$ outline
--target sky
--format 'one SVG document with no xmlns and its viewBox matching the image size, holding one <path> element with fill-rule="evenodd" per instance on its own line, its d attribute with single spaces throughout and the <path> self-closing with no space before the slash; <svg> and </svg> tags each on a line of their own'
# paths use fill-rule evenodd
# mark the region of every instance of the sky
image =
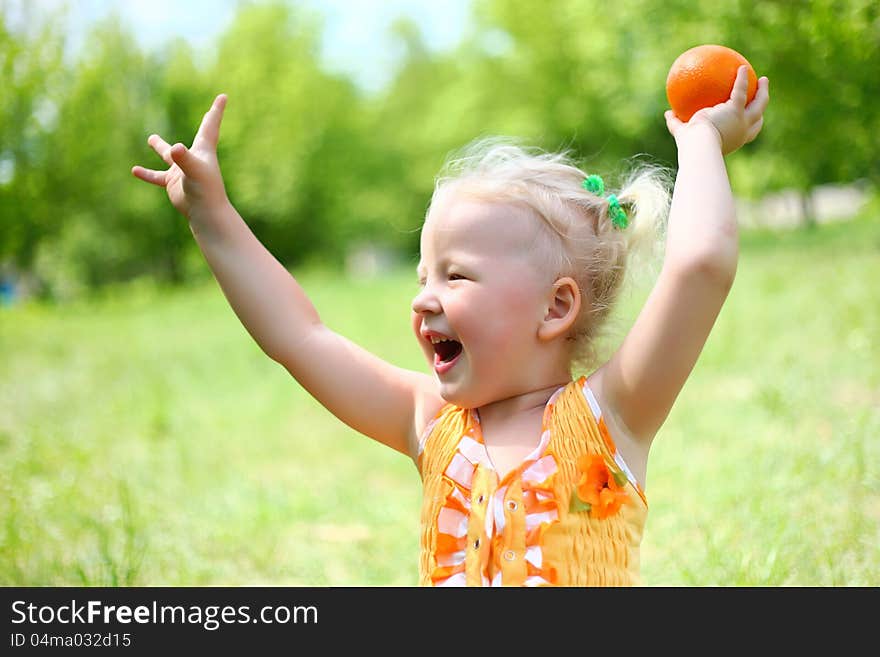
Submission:
<svg viewBox="0 0 880 657">
<path fill-rule="evenodd" d="M 351 74 L 361 87 L 369 91 L 377 90 L 390 79 L 395 59 L 388 36 L 388 28 L 396 17 L 403 15 L 409 17 L 419 25 L 427 45 L 432 51 L 453 48 L 463 36 L 468 25 L 471 0 L 297 0 L 292 1 L 324 15 L 326 28 L 322 57 L 330 69 Z M 232 22 L 239 0 L 0 0 L 0 9 L 6 8 L 5 14 L 20 12 L 25 3 L 31 13 L 55 13 L 68 5 L 68 35 L 73 49 L 82 43 L 91 24 L 115 11 L 128 23 L 142 47 L 149 50 L 159 48 L 169 38 L 179 36 L 187 40 L 196 50 L 205 51 L 213 41 Z"/>
</svg>

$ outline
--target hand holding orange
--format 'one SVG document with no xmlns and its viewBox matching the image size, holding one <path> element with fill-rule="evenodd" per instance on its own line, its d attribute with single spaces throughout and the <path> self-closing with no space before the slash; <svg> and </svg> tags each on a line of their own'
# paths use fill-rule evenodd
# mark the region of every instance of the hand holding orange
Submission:
<svg viewBox="0 0 880 657">
<path fill-rule="evenodd" d="M 666 82 L 667 99 L 676 117 L 686 123 L 698 110 L 725 102 L 729 99 L 739 67 L 743 65 L 748 66 L 747 102 L 751 102 L 756 95 L 758 84 L 756 73 L 746 58 L 738 52 L 725 46 L 712 44 L 702 44 L 694 47 L 684 52 L 676 58 L 669 71 Z"/>
</svg>

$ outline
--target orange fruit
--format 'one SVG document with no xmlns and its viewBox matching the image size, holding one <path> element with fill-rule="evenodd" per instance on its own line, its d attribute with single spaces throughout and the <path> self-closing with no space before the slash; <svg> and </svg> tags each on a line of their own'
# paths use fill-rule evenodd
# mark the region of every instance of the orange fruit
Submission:
<svg viewBox="0 0 880 657">
<path fill-rule="evenodd" d="M 748 65 L 748 79 L 747 98 L 750 103 L 757 91 L 757 76 L 752 66 L 742 54 L 728 47 L 712 44 L 702 44 L 694 47 L 684 52 L 675 59 L 669 71 L 666 82 L 667 99 L 676 117 L 685 122 L 689 120 L 695 112 L 704 107 L 710 107 L 728 100 L 735 81 L 738 67 L 742 65 Z"/>
</svg>

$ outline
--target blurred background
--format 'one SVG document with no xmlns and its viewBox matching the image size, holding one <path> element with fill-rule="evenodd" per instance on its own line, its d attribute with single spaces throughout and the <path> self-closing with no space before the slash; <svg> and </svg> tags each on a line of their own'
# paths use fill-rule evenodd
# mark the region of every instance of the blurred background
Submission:
<svg viewBox="0 0 880 657">
<path fill-rule="evenodd" d="M 749 222 L 808 225 L 831 213 L 851 216 L 879 177 L 877 88 L 880 59 L 876 2 L 677 2 L 627 1 L 613 4 L 580 0 L 533 3 L 514 0 L 430 2 L 182 2 L 4 0 L 0 30 L 2 93 L 0 107 L 0 254 L 8 295 L 35 293 L 63 299 L 97 287 L 142 276 L 178 283 L 205 273 L 195 244 L 162 194 L 130 178 L 129 164 L 161 165 L 145 142 L 149 132 L 189 144 L 200 119 L 218 92 L 230 95 L 219 152 L 230 196 L 258 236 L 287 264 L 408 257 L 417 250 L 418 229 L 436 173 L 448 153 L 481 134 L 512 134 L 548 149 L 569 147 L 600 171 L 614 172 L 624 159 L 641 154 L 674 166 L 674 147 L 663 122 L 666 71 L 679 53 L 697 43 L 718 42 L 743 52 L 760 74 L 771 77 L 773 97 L 762 138 L 731 161 L 732 184 L 744 201 L 771 197 L 773 210 L 746 208 Z"/>
<path fill-rule="evenodd" d="M 397 365 L 425 369 L 407 324 L 421 224 L 436 174 L 449 153 L 482 134 L 514 135 L 545 149 L 568 148 L 611 181 L 635 158 L 675 167 L 675 149 L 663 119 L 666 73 L 678 54 L 699 43 L 721 43 L 742 52 L 772 87 L 761 137 L 727 159 L 743 232 L 743 261 L 731 299 L 652 457 L 656 501 L 643 552 L 647 584 L 879 584 L 878 412 L 880 105 L 880 6 L 871 0 L 760 1 L 560 0 L 344 1 L 0 0 L 0 584 L 413 584 L 420 486 L 412 465 L 341 426 L 256 348 L 223 299 L 185 223 L 160 190 L 131 177 L 131 165 L 161 166 L 145 139 L 152 133 L 188 144 L 216 93 L 229 94 L 218 152 L 229 196 L 257 236 L 303 283 L 327 323 Z M 618 311 L 621 327 L 633 317 L 646 290 L 634 290 Z"/>
</svg>

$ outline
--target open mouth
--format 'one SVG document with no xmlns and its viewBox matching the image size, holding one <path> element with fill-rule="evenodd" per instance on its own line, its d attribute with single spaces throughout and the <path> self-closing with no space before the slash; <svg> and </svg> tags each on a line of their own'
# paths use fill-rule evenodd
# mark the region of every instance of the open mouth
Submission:
<svg viewBox="0 0 880 657">
<path fill-rule="evenodd" d="M 440 363 L 451 362 L 462 352 L 462 345 L 460 342 L 453 340 L 445 340 L 432 344 L 436 355 Z"/>
</svg>

